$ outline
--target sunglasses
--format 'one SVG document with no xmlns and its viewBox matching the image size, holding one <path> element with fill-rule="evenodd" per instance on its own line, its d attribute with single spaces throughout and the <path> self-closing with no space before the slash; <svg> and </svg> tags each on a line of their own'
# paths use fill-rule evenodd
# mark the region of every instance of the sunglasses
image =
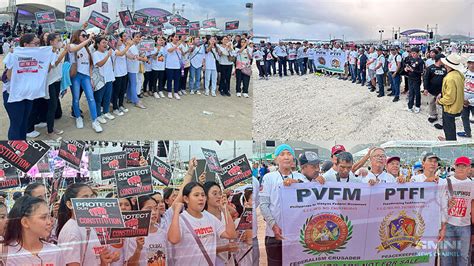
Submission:
<svg viewBox="0 0 474 266">
<path fill-rule="evenodd" d="M 81 34 L 82 37 L 87 38 L 89 37 L 89 34 Z"/>
</svg>

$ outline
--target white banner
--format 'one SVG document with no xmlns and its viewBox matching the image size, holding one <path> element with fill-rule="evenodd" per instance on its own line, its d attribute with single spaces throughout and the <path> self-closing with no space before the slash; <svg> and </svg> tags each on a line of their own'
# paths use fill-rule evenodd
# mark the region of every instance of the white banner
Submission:
<svg viewBox="0 0 474 266">
<path fill-rule="evenodd" d="M 346 62 L 346 55 L 344 52 L 322 51 L 315 51 L 314 59 L 314 63 L 316 67 L 316 69 L 321 70 L 325 69 L 324 70 L 336 73 L 344 73 L 344 66 Z"/>
<path fill-rule="evenodd" d="M 372 187 L 367 184 L 329 182 L 322 186 L 317 183 L 312 182 L 303 184 L 295 184 L 289 187 L 283 187 L 281 191 L 282 195 L 283 231 L 283 265 L 434 265 L 434 258 L 440 222 L 440 211 L 437 185 L 430 183 L 379 184 Z"/>
</svg>

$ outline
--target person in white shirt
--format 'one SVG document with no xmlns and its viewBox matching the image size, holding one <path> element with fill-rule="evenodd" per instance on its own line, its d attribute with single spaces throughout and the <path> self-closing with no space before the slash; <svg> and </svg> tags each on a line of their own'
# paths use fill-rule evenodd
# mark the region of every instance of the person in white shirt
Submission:
<svg viewBox="0 0 474 266">
<path fill-rule="evenodd" d="M 222 39 L 222 44 L 217 44 L 217 50 L 219 57 L 220 70 L 221 74 L 219 88 L 219 90 L 222 96 L 231 96 L 230 91 L 230 82 L 232 74 L 232 71 L 234 63 L 230 59 L 234 54 L 233 44 L 226 35 Z"/>
<path fill-rule="evenodd" d="M 436 154 L 429 152 L 424 155 L 422 162 L 423 173 L 422 174 L 414 175 L 413 176 L 410 181 L 413 182 L 438 182 L 439 178 L 436 173 L 437 170 L 439 165 L 439 158 Z"/>
<path fill-rule="evenodd" d="M 139 72 L 139 66 L 140 62 L 146 62 L 148 58 L 140 56 L 138 46 L 141 41 L 141 33 L 135 31 L 132 36 L 133 44 L 129 49 L 126 54 L 127 60 L 128 84 L 127 91 L 127 96 L 128 100 L 132 102 L 137 107 L 143 109 L 147 109 L 139 99 L 137 93 L 138 93 L 137 76 Z"/>
<path fill-rule="evenodd" d="M 263 186 L 259 194 L 260 202 L 260 209 L 266 223 L 266 228 L 265 247 L 267 255 L 267 265 L 282 265 L 282 240 L 284 236 L 281 229 L 282 225 L 281 200 L 282 202 L 280 189 L 283 185 L 288 186 L 294 183 L 308 182 L 305 176 L 297 172 L 292 172 L 292 164 L 294 163 L 295 157 L 294 151 L 288 144 L 281 144 L 276 148 L 274 153 L 276 162 L 278 165 L 278 171 L 268 173 L 263 177 L 261 186 Z"/>
<path fill-rule="evenodd" d="M 368 73 L 368 77 L 370 81 L 368 84 L 370 91 L 373 92 L 376 90 L 376 72 L 375 70 L 377 58 L 378 56 L 376 51 L 375 53 L 375 48 L 373 47 L 371 47 L 369 48 L 367 65 Z"/>
<path fill-rule="evenodd" d="M 250 65 L 251 56 L 252 52 L 250 47 L 247 47 L 248 44 L 246 39 L 241 39 L 240 43 L 237 44 L 235 48 L 236 58 L 236 93 L 237 97 L 241 97 L 241 94 L 245 98 L 249 98 L 248 91 L 249 93 L 250 76 L 242 71 L 243 68 L 248 68 Z M 286 62 L 285 65 L 286 68 Z"/>
<path fill-rule="evenodd" d="M 200 85 L 202 69 L 204 59 L 205 55 L 205 46 L 204 44 L 206 39 L 202 40 L 195 38 L 190 48 L 190 64 L 191 62 L 189 82 L 190 94 L 201 94 L 199 88 L 200 90 Z"/>
<path fill-rule="evenodd" d="M 166 80 L 165 65 L 165 58 L 166 52 L 164 46 L 165 41 L 163 37 L 157 36 L 155 39 L 156 46 L 151 57 L 152 58 L 151 62 L 152 70 L 151 86 L 153 94 L 156 99 L 163 98 L 165 97 L 164 92 L 164 88 Z M 158 85 L 157 83 L 158 80 Z"/>
<path fill-rule="evenodd" d="M 463 124 L 464 132 L 458 132 L 457 135 L 461 137 L 468 137 L 468 138 L 472 137 L 470 121 L 470 117 L 473 112 L 474 114 L 474 55 L 471 55 L 467 61 L 467 69 L 464 73 L 464 102 L 463 109 L 461 115 L 462 120 Z"/>
<path fill-rule="evenodd" d="M 296 49 L 293 43 L 290 42 L 289 44 L 288 51 L 288 65 L 291 75 L 294 75 L 294 73 L 298 74 L 299 70 L 298 71 L 298 66 L 296 63 L 297 50 Z"/>
<path fill-rule="evenodd" d="M 360 183 L 361 179 L 355 176 L 352 170 L 353 163 L 354 163 L 352 154 L 345 151 L 343 151 L 338 153 L 335 157 L 336 157 L 336 162 L 335 164 L 336 168 L 336 172 L 333 174 L 327 174 L 328 172 L 325 173 L 325 181 L 330 182 L 347 182 Z"/>
<path fill-rule="evenodd" d="M 180 46 L 183 41 L 179 39 L 179 35 L 178 37 L 174 32 L 170 37 L 172 41 L 167 44 L 165 48 L 167 52 L 166 58 L 166 72 L 167 80 L 168 98 L 172 99 L 174 95 L 174 99 L 181 100 L 180 96 L 178 93 L 180 90 L 180 85 L 179 85 L 181 77 L 184 73 L 184 65 L 182 61 L 183 55 Z M 174 94 L 172 93 L 174 89 Z"/>
<path fill-rule="evenodd" d="M 356 82 L 357 74 L 356 67 L 358 58 L 358 54 L 356 50 L 358 48 L 355 46 L 351 46 L 349 54 L 349 65 L 350 69 L 349 70 L 351 75 L 352 83 L 354 83 Z"/>
<path fill-rule="evenodd" d="M 179 38 L 183 41 L 182 42 L 180 46 L 180 49 L 182 53 L 183 69 L 184 71 L 181 76 L 180 81 L 180 91 L 177 93 L 180 95 L 186 95 L 186 91 L 187 79 L 190 67 L 190 45 L 192 40 L 190 37 L 182 36 Z"/>
<path fill-rule="evenodd" d="M 389 173 L 383 170 L 385 169 L 387 157 L 383 148 L 379 147 L 371 148 L 369 155 L 370 161 L 370 166 L 371 168 L 366 177 L 361 181 L 368 184 L 373 185 L 380 183 L 393 183 L 397 182 L 400 183 L 404 183 L 405 179 L 402 177 L 395 177 Z M 366 160 L 366 158 L 362 158 Z"/>
<path fill-rule="evenodd" d="M 119 38 L 116 45 L 115 53 L 113 57 L 113 65 L 115 77 L 115 81 L 113 83 L 112 101 L 113 113 L 118 116 L 122 116 L 129 110 L 124 107 L 124 100 L 125 94 L 127 90 L 127 60 L 126 55 L 128 51 L 133 44 L 132 40 L 127 40 L 127 32 L 123 32 L 119 34 Z"/>
<path fill-rule="evenodd" d="M 396 156 L 392 156 L 392 157 L 387 158 L 386 169 L 388 173 L 395 177 L 398 177 L 402 175 L 400 172 L 400 157 Z"/>
<path fill-rule="evenodd" d="M 389 62 L 388 67 L 388 71 L 389 71 L 388 75 L 392 92 L 387 96 L 394 96 L 393 102 L 397 102 L 399 100 L 400 92 L 400 85 L 401 81 L 400 76 L 400 71 L 401 67 L 402 57 L 397 51 L 396 47 L 391 47 L 390 51 L 390 55 L 388 59 Z"/>
<path fill-rule="evenodd" d="M 383 54 L 383 46 L 382 48 L 381 46 L 377 48 L 377 55 L 376 64 L 374 69 L 376 74 L 376 79 L 379 91 L 377 97 L 383 97 L 384 95 L 384 69 L 383 69 L 385 62 L 385 58 Z"/>
<path fill-rule="evenodd" d="M 93 54 L 93 59 L 94 67 L 98 67 L 100 75 L 104 78 L 105 83 L 102 88 L 95 87 L 94 95 L 97 107 L 97 119 L 100 123 L 104 124 L 107 122 L 106 118 L 110 120 L 116 119 L 113 115 L 109 113 L 110 104 L 112 95 L 112 91 L 113 83 L 115 80 L 115 75 L 113 70 L 112 57 L 115 53 L 112 49 L 108 47 L 108 41 L 105 36 L 101 36 L 96 39 L 94 46 L 96 50 Z"/>
<path fill-rule="evenodd" d="M 455 265 L 470 265 L 471 261 L 470 259 L 471 235 L 471 227 L 473 214 L 474 188 L 474 182 L 468 176 L 471 169 L 471 162 L 469 158 L 463 156 L 455 159 L 455 170 L 454 175 L 441 180 L 440 183 L 443 187 L 441 195 L 441 228 L 438 239 L 441 243 L 441 252 L 440 257 L 442 266 Z"/>
<path fill-rule="evenodd" d="M 65 261 L 60 248 L 55 245 L 46 242 L 42 239 L 48 238 L 53 225 L 53 221 L 50 215 L 50 211 L 46 202 L 39 198 L 28 196 L 24 196 L 16 200 L 8 216 L 9 220 L 5 232 L 3 243 L 6 247 L 6 263 L 2 265 L 48 265 L 55 266 L 64 265 Z"/>
<path fill-rule="evenodd" d="M 203 66 L 205 71 L 204 70 L 205 78 L 205 95 L 209 97 L 209 92 L 214 98 L 216 96 L 217 76 L 217 71 L 216 62 L 218 59 L 218 55 L 216 47 L 216 39 L 212 36 L 208 41 L 208 45 L 206 45 L 206 53 Z"/>
<path fill-rule="evenodd" d="M 254 176 L 252 178 L 252 188 L 253 192 L 252 199 L 252 223 L 253 245 L 253 249 L 252 253 L 253 263 L 254 266 L 258 266 L 259 264 L 260 256 L 260 252 L 258 239 L 257 234 L 258 229 L 257 220 L 257 208 L 259 208 L 260 201 L 259 199 L 260 183 L 258 179 Z"/>
<path fill-rule="evenodd" d="M 10 40 L 6 38 L 4 38 L 4 42 L 2 46 L 3 53 L 4 59 L 7 56 L 10 51 L 11 45 L 11 40 Z"/>
<path fill-rule="evenodd" d="M 346 150 L 344 146 L 342 145 L 336 145 L 332 147 L 331 152 L 331 160 L 332 164 L 331 168 L 324 173 L 323 176 L 326 180 L 330 179 L 335 180 L 336 178 L 336 173 L 338 172 L 337 163 L 337 155 L 342 152 L 345 152 Z"/>
<path fill-rule="evenodd" d="M 278 69 L 279 77 L 281 78 L 283 75 L 284 73 L 284 76 L 287 76 L 287 59 L 288 53 L 286 45 L 281 41 L 280 40 L 279 45 L 278 45 L 274 48 L 273 53 L 274 57 L 277 58 L 278 64 Z"/>
</svg>

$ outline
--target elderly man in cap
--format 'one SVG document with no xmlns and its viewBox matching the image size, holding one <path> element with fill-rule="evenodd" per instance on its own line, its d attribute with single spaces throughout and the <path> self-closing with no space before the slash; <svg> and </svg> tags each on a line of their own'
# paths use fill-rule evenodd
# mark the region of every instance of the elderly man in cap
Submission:
<svg viewBox="0 0 474 266">
<path fill-rule="evenodd" d="M 451 54 L 445 58 L 441 58 L 441 61 L 446 68 L 448 73 L 443 80 L 442 93 L 438 96 L 437 101 L 443 108 L 443 113 L 442 117 L 443 123 L 443 129 L 446 137 L 437 137 L 441 140 L 446 140 L 450 141 L 457 140 L 455 118 L 461 114 L 464 103 L 464 77 L 462 73 L 463 68 L 460 56 L 456 54 Z"/>
<path fill-rule="evenodd" d="M 464 101 L 463 110 L 461 115 L 464 129 L 464 132 L 458 132 L 457 135 L 461 137 L 466 137 L 470 138 L 472 136 L 471 133 L 470 119 L 469 118 L 471 113 L 474 113 L 474 55 L 471 55 L 468 59 L 467 64 L 468 68 L 464 74 L 465 79 L 464 88 Z"/>
<path fill-rule="evenodd" d="M 301 169 L 301 172 L 309 181 L 314 182 L 320 182 L 318 183 L 323 184 L 325 183 L 325 179 L 320 174 L 320 165 L 321 161 L 319 157 L 315 152 L 310 151 L 306 151 L 299 155 L 299 161 Z"/>
<path fill-rule="evenodd" d="M 422 174 L 414 175 L 413 176 L 410 181 L 413 182 L 433 182 L 438 183 L 439 179 L 439 178 L 436 174 L 439 164 L 439 157 L 435 154 L 431 152 L 427 152 L 423 157 L 422 164 L 423 172 Z"/>
<path fill-rule="evenodd" d="M 447 177 L 445 180 L 439 180 L 443 186 L 441 206 L 441 229 L 439 233 L 439 241 L 444 241 L 441 246 L 440 262 L 442 266 L 461 265 L 470 265 L 470 247 L 472 210 L 472 206 L 474 198 L 474 182 L 468 177 L 471 167 L 471 162 L 469 158 L 463 156 L 455 159 L 455 169 L 454 176 Z"/>
<path fill-rule="evenodd" d="M 424 61 L 420 58 L 419 53 L 419 48 L 415 47 L 411 49 L 411 57 L 408 61 L 407 65 L 405 66 L 405 70 L 408 74 L 408 84 L 409 92 L 408 111 L 410 112 L 419 113 L 421 104 L 421 93 L 420 89 L 421 85 L 421 77 L 424 70 Z"/>
<path fill-rule="evenodd" d="M 395 177 L 399 177 L 400 175 L 400 157 L 396 156 L 392 156 L 394 157 L 390 157 L 387 159 L 386 168 L 387 172 L 393 176 Z"/>
<path fill-rule="evenodd" d="M 324 173 L 323 177 L 326 179 L 335 177 L 335 176 L 337 172 L 337 155 L 338 153 L 346 151 L 344 146 L 342 145 L 336 145 L 332 147 L 331 152 L 331 158 L 332 166 L 329 170 Z"/>
<path fill-rule="evenodd" d="M 376 147 L 371 150 L 369 157 L 371 169 L 366 177 L 362 181 L 365 183 L 369 183 L 370 185 L 374 185 L 378 183 L 393 183 L 397 182 L 400 183 L 404 183 L 406 180 L 402 177 L 395 177 L 389 173 L 384 170 L 386 165 L 387 157 L 383 148 L 379 147 Z"/>
<path fill-rule="evenodd" d="M 384 47 L 380 46 L 377 49 L 377 54 L 376 65 L 374 69 L 376 74 L 376 79 L 379 91 L 378 92 L 378 96 L 376 97 L 383 97 L 384 95 L 384 73 L 385 57 L 383 54 L 383 48 Z"/>
<path fill-rule="evenodd" d="M 259 195 L 260 201 L 260 210 L 266 222 L 265 246 L 267 254 L 267 264 L 270 266 L 275 265 L 282 265 L 282 239 L 284 238 L 281 227 L 282 221 L 280 188 L 283 186 L 289 186 L 294 183 L 308 182 L 305 176 L 297 172 L 292 172 L 291 168 L 295 158 L 294 150 L 288 144 L 280 144 L 275 150 L 275 160 L 278 165 L 278 170 L 267 174 L 263 178 Z"/>
</svg>

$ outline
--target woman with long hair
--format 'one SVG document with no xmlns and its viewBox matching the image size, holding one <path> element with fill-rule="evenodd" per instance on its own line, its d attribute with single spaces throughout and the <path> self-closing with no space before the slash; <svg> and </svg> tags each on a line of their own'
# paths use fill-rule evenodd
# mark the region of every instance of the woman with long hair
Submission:
<svg viewBox="0 0 474 266">
<path fill-rule="evenodd" d="M 137 107 L 142 109 L 146 109 L 146 108 L 139 99 L 137 95 L 138 91 L 137 82 L 137 76 L 139 72 L 139 67 L 140 61 L 147 62 L 147 57 L 141 57 L 139 53 L 138 46 L 141 41 L 141 33 L 135 31 L 132 36 L 134 44 L 131 46 L 127 52 L 127 62 L 128 80 L 127 97 L 129 101 L 133 103 Z"/>
<path fill-rule="evenodd" d="M 119 260 L 120 256 L 119 252 L 112 252 L 106 247 L 101 246 L 99 239 L 95 230 L 90 228 L 79 227 L 72 209 L 71 198 L 93 198 L 97 195 L 87 184 L 81 183 L 74 183 L 68 186 L 61 199 L 58 215 L 58 224 L 57 229 L 58 241 L 58 245 L 62 248 L 65 260 L 65 265 L 70 266 L 95 265 L 111 263 Z"/>
<path fill-rule="evenodd" d="M 231 59 L 234 53 L 232 42 L 226 35 L 222 39 L 222 43 L 217 45 L 217 51 L 219 55 L 219 60 L 221 75 L 219 86 L 219 90 L 222 96 L 231 96 L 230 91 L 230 83 L 232 72 L 233 66 L 233 62 Z"/>
<path fill-rule="evenodd" d="M 8 221 L 3 243 L 7 248 L 7 252 L 6 265 L 44 265 L 59 266 L 64 264 L 62 253 L 59 247 L 44 241 L 50 234 L 52 229 L 52 221 L 47 203 L 43 200 L 39 198 L 28 196 L 23 196 L 16 201 L 8 216 Z"/>
<path fill-rule="evenodd" d="M 127 74 L 127 61 L 126 54 L 133 43 L 131 40 L 127 40 L 127 32 L 121 32 L 117 41 L 115 53 L 113 57 L 115 80 L 113 83 L 112 104 L 113 108 L 113 113 L 118 116 L 122 116 L 129 110 L 124 107 L 124 97 L 127 90 L 128 79 Z"/>
<path fill-rule="evenodd" d="M 236 60 L 236 93 L 238 97 L 242 96 L 246 98 L 250 98 L 248 94 L 250 81 L 250 76 L 242 72 L 242 69 L 250 66 L 251 55 L 253 51 L 250 51 L 250 48 L 247 47 L 248 44 L 246 39 L 241 39 L 239 43 L 235 46 Z"/>
<path fill-rule="evenodd" d="M 186 88 L 188 75 L 190 67 L 190 45 L 188 45 L 192 43 L 192 38 L 188 38 L 185 36 L 181 36 L 180 38 L 182 42 L 180 46 L 179 47 L 182 53 L 182 64 L 183 64 L 181 76 L 179 84 L 180 85 L 180 89 L 178 93 L 180 95 L 186 95 Z"/>
<path fill-rule="evenodd" d="M 157 204 L 158 202 L 158 207 L 160 216 L 163 216 L 166 210 L 165 203 L 162 194 L 160 192 L 156 192 L 150 196 L 156 200 Z"/>
<path fill-rule="evenodd" d="M 155 39 L 155 47 L 153 53 L 151 62 L 152 62 L 151 88 L 151 89 L 155 98 L 165 98 L 164 91 L 163 93 L 166 80 L 165 65 L 165 59 L 166 51 L 164 47 L 165 41 L 162 36 L 156 36 Z M 156 84 L 158 80 L 158 85 Z"/>
<path fill-rule="evenodd" d="M 73 33 L 71 40 L 71 43 L 69 48 L 70 58 L 74 58 L 74 61 L 77 65 L 77 74 L 72 78 L 73 110 L 76 121 L 76 127 L 80 129 L 83 128 L 83 120 L 81 116 L 79 107 L 80 97 L 80 90 L 82 88 L 86 96 L 89 108 L 91 120 L 92 120 L 92 128 L 98 133 L 102 132 L 103 130 L 97 118 L 97 108 L 94 95 L 93 85 L 91 81 L 93 63 L 92 59 L 92 55 L 88 47 L 90 42 L 94 36 L 88 34 L 83 30 L 78 30 Z"/>
<path fill-rule="evenodd" d="M 172 40 L 165 47 L 167 54 L 165 58 L 166 60 L 166 64 L 165 62 L 167 80 L 168 98 L 172 99 L 174 95 L 174 99 L 180 100 L 180 97 L 178 93 L 180 89 L 180 84 L 179 86 L 181 76 L 184 75 L 184 66 L 182 60 L 183 54 L 180 48 L 181 43 L 182 45 L 182 40 L 179 40 L 179 36 L 174 33 L 168 37 Z M 174 94 L 172 93 L 174 89 Z"/>
<path fill-rule="evenodd" d="M 46 200 L 47 189 L 43 183 L 35 182 L 29 184 L 28 185 L 25 189 L 24 194 L 25 195 L 29 195 L 27 196 L 35 197 L 39 198 L 43 200 Z"/>
</svg>

